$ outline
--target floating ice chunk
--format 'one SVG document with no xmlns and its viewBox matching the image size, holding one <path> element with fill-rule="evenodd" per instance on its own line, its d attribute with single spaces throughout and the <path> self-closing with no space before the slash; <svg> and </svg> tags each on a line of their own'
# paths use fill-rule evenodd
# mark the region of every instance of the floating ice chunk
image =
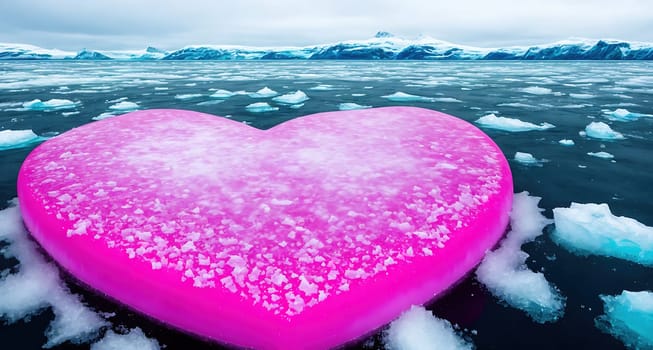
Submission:
<svg viewBox="0 0 653 350">
<path fill-rule="evenodd" d="M 37 135 L 31 130 L 0 130 L 0 151 L 9 149 L 18 148 L 28 145 L 32 143 L 37 142 L 43 139 Z"/>
<path fill-rule="evenodd" d="M 546 130 L 555 127 L 555 125 L 547 123 L 542 123 L 539 125 L 528 122 L 525 122 L 519 119 L 503 117 L 498 117 L 494 114 L 490 114 L 482 117 L 475 121 L 475 122 L 483 127 L 512 132 L 517 132 L 537 130 Z"/>
<path fill-rule="evenodd" d="M 202 94 L 179 94 L 175 95 L 175 97 L 176 99 L 185 100 L 197 98 L 202 96 Z"/>
<path fill-rule="evenodd" d="M 580 99 L 591 99 L 597 97 L 594 95 L 590 94 L 574 93 L 570 93 L 569 96 L 573 98 Z"/>
<path fill-rule="evenodd" d="M 156 340 L 147 337 L 140 328 L 136 327 L 125 334 L 117 334 L 110 329 L 101 340 L 91 345 L 91 350 L 159 350 L 160 346 Z"/>
<path fill-rule="evenodd" d="M 266 87 L 263 88 L 259 90 L 254 93 L 249 94 L 250 97 L 255 98 L 265 98 L 277 96 L 278 94 L 277 92 L 271 89 L 266 86 Z"/>
<path fill-rule="evenodd" d="M 303 92 L 300 90 L 294 91 L 296 92 L 286 94 L 273 98 L 273 101 L 284 104 L 293 104 L 291 105 L 299 104 L 309 99 L 307 95 Z"/>
<path fill-rule="evenodd" d="M 467 342 L 456 332 L 449 321 L 435 317 L 430 311 L 418 306 L 412 306 L 411 309 L 405 312 L 396 320 L 391 323 L 389 328 L 385 333 L 384 341 L 386 349 L 391 350 L 429 350 L 433 349 L 444 350 L 450 350 L 473 349 L 473 344 Z"/>
<path fill-rule="evenodd" d="M 226 90 L 220 89 L 216 91 L 209 97 L 225 99 L 233 96 L 237 94 L 233 92 L 228 90 Z"/>
<path fill-rule="evenodd" d="M 354 103 L 341 103 L 339 106 L 339 110 L 345 111 L 346 110 L 350 110 L 365 109 L 370 108 L 373 106 L 361 105 Z"/>
<path fill-rule="evenodd" d="M 396 102 L 409 102 L 413 101 L 430 102 L 432 101 L 432 99 L 427 97 L 409 94 L 399 91 L 389 95 L 382 96 L 382 98 L 388 99 L 388 100 Z"/>
<path fill-rule="evenodd" d="M 546 160 L 540 160 L 535 158 L 532 154 L 523 152 L 516 152 L 514 156 L 514 160 L 523 165 L 532 166 L 542 166 L 542 163 Z"/>
<path fill-rule="evenodd" d="M 602 151 L 598 152 L 589 152 L 587 153 L 588 155 L 600 158 L 609 159 L 613 159 L 614 157 L 615 156 L 610 153 Z"/>
<path fill-rule="evenodd" d="M 256 102 L 258 103 L 253 103 L 248 105 L 245 107 L 247 111 L 254 113 L 261 113 L 266 112 L 275 111 L 279 110 L 279 108 L 270 106 L 268 103 L 264 102 Z"/>
<path fill-rule="evenodd" d="M 52 306 L 55 317 L 46 332 L 47 342 L 44 346 L 49 347 L 55 346 L 67 341 L 75 343 L 83 342 L 96 335 L 99 330 L 109 324 L 94 312 L 83 305 L 78 296 L 70 293 L 59 277 L 59 273 L 55 266 L 47 262 L 39 252 L 36 246 L 27 236 L 17 207 L 11 207 L 0 211 L 0 241 L 9 242 L 4 254 L 9 257 L 15 257 L 20 263 L 18 272 L 7 275 L 2 275 L 0 281 L 0 317 L 12 323 L 22 318 L 33 314 L 46 307 Z"/>
<path fill-rule="evenodd" d="M 22 103 L 25 109 L 39 111 L 51 111 L 65 109 L 72 109 L 77 107 L 79 103 L 64 99 L 51 99 L 47 101 L 41 101 L 40 99 L 36 99 L 29 102 Z"/>
<path fill-rule="evenodd" d="M 621 295 L 612 296 L 608 295 L 601 295 L 600 297 L 604 303 L 604 314 L 598 317 L 595 321 L 596 327 L 603 331 L 612 335 L 623 342 L 630 349 L 648 349 L 653 348 L 653 292 L 649 291 L 631 292 L 633 291 L 623 291 Z"/>
<path fill-rule="evenodd" d="M 575 144 L 575 142 L 573 140 L 569 139 L 562 139 L 558 141 L 559 143 L 560 144 L 564 146 L 574 146 Z"/>
<path fill-rule="evenodd" d="M 448 97 L 445 97 L 441 98 L 434 98 L 431 100 L 435 102 L 452 103 L 461 103 L 463 102 L 459 100 L 454 98 Z"/>
<path fill-rule="evenodd" d="M 586 204 L 572 203 L 569 208 L 557 208 L 553 209 L 555 224 L 555 229 L 552 234 L 554 241 L 575 253 L 583 255 L 593 254 L 619 258 L 635 262 L 644 265 L 653 266 L 653 228 L 645 225 L 631 218 L 620 216 L 614 216 L 607 204 Z"/>
<path fill-rule="evenodd" d="M 133 102 L 126 101 L 122 101 L 117 103 L 110 106 L 109 109 L 113 110 L 124 111 L 135 110 L 139 108 L 139 105 Z"/>
<path fill-rule="evenodd" d="M 551 94 L 552 90 L 548 88 L 545 88 L 537 86 L 531 86 L 533 87 L 529 87 L 521 89 L 521 91 L 527 93 L 537 95 L 544 95 Z"/>
<path fill-rule="evenodd" d="M 617 132 L 610 128 L 610 126 L 605 123 L 601 122 L 592 122 L 586 126 L 585 131 L 585 135 L 588 137 L 605 140 L 609 140 L 624 139 L 624 137 L 621 133 Z"/>
<path fill-rule="evenodd" d="M 534 320 L 539 323 L 552 322 L 560 318 L 564 311 L 565 299 L 553 285 L 548 282 L 542 273 L 529 270 L 525 263 L 529 255 L 520 249 L 522 245 L 535 239 L 542 234 L 542 229 L 552 221 L 541 214 L 542 209 L 538 208 L 538 204 L 541 198 L 529 196 L 528 192 L 522 192 L 515 195 L 511 215 L 511 230 L 496 251 L 488 252 L 476 272 L 477 279 L 485 285 L 492 294 L 506 303 L 525 312 Z"/>
<path fill-rule="evenodd" d="M 195 105 L 202 106 L 213 105 L 221 103 L 222 103 L 226 100 L 219 99 L 215 99 L 217 100 L 212 100 L 200 102 Z"/>
<path fill-rule="evenodd" d="M 113 117 L 116 115 L 110 112 L 104 112 L 99 115 L 92 118 L 92 120 L 101 120 Z"/>
<path fill-rule="evenodd" d="M 304 106 L 304 103 L 299 103 L 301 104 L 295 104 L 288 106 L 293 109 L 298 109 Z"/>
<path fill-rule="evenodd" d="M 653 115 L 636 113 L 631 112 L 626 109 L 619 108 L 613 111 L 604 111 L 607 115 L 608 119 L 616 121 L 633 121 L 637 120 L 642 117 L 653 117 Z"/>
<path fill-rule="evenodd" d="M 309 88 L 309 90 L 324 91 L 336 90 L 339 89 L 332 86 L 333 85 L 325 84 L 319 84 L 319 85 Z"/>
</svg>

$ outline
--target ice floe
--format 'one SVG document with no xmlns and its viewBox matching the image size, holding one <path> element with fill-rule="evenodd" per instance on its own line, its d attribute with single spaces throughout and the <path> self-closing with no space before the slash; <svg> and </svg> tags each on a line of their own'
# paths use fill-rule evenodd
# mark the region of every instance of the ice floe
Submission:
<svg viewBox="0 0 653 350">
<path fill-rule="evenodd" d="M 45 101 L 41 101 L 40 99 L 36 99 L 31 101 L 23 103 L 23 108 L 28 110 L 41 111 L 52 111 L 66 109 L 73 109 L 77 107 L 80 103 L 65 99 L 52 99 Z"/>
<path fill-rule="evenodd" d="M 174 98 L 182 100 L 187 100 L 201 97 L 202 96 L 204 95 L 200 94 L 178 94 L 174 96 L 176 97 Z"/>
<path fill-rule="evenodd" d="M 92 118 L 92 120 L 100 120 L 110 118 L 115 116 L 116 115 L 110 112 L 104 112 L 99 115 Z"/>
<path fill-rule="evenodd" d="M 110 330 L 105 335 L 101 340 L 91 345 L 90 349 L 93 350 L 159 350 L 161 345 L 154 339 L 148 338 L 139 327 L 127 331 L 129 332 L 122 334 L 118 334 Z"/>
<path fill-rule="evenodd" d="M 264 102 L 256 102 L 258 103 L 253 103 L 248 105 L 245 107 L 247 111 L 254 113 L 261 113 L 265 112 L 276 111 L 280 109 L 277 107 L 270 106 L 268 103 Z"/>
<path fill-rule="evenodd" d="M 110 106 L 109 105 L 109 109 L 119 111 L 130 111 L 138 109 L 140 106 L 136 103 L 128 101 L 122 101 L 117 103 Z"/>
<path fill-rule="evenodd" d="M 411 309 L 405 312 L 396 320 L 391 323 L 389 328 L 385 333 L 384 341 L 386 349 L 391 350 L 428 350 L 433 349 L 452 350 L 473 349 L 474 346 L 461 337 L 454 329 L 449 321 L 435 317 L 430 311 L 418 306 L 412 306 Z"/>
<path fill-rule="evenodd" d="M 225 99 L 233 96 L 237 94 L 236 93 L 231 91 L 222 89 L 219 89 L 214 92 L 214 93 L 209 96 L 213 98 L 218 98 Z"/>
<path fill-rule="evenodd" d="M 630 349 L 653 349 L 653 292 L 649 291 L 642 291 L 636 292 L 623 290 L 620 295 L 613 296 L 609 295 L 601 295 L 600 297 L 604 304 L 604 314 L 598 317 L 595 321 L 595 325 L 602 331 L 612 335 L 624 343 Z"/>
<path fill-rule="evenodd" d="M 249 94 L 250 97 L 255 98 L 266 98 L 273 97 L 278 95 L 278 92 L 274 91 L 266 86 L 265 87 L 259 90 L 254 93 Z"/>
<path fill-rule="evenodd" d="M 568 209 L 563 207 L 553 209 L 555 224 L 555 229 L 552 234 L 554 241 L 573 252 L 582 255 L 599 255 L 624 259 L 647 266 L 653 266 L 653 227 L 646 226 L 634 219 L 622 216 L 616 216 L 612 214 L 608 204 L 596 204 L 592 203 L 586 204 L 572 203 Z"/>
<path fill-rule="evenodd" d="M 551 89 L 537 86 L 534 86 L 525 88 L 519 90 L 525 93 L 537 95 L 543 95 L 552 94 L 552 90 Z"/>
<path fill-rule="evenodd" d="M 299 90 L 297 90 L 297 91 L 279 96 L 273 98 L 272 100 L 279 103 L 286 104 L 294 105 L 299 104 L 309 99 L 309 98 L 303 91 Z"/>
<path fill-rule="evenodd" d="M 603 122 L 592 122 L 587 125 L 584 132 L 580 132 L 581 136 L 586 136 L 592 138 L 606 140 L 613 140 L 624 139 L 624 136 L 620 133 L 614 130 L 607 124 Z"/>
<path fill-rule="evenodd" d="M 324 84 L 319 84 L 319 85 L 309 88 L 309 90 L 322 91 L 326 91 L 336 90 L 340 89 L 333 86 L 334 85 Z"/>
<path fill-rule="evenodd" d="M 588 152 L 587 154 L 591 156 L 606 159 L 612 159 L 615 157 L 612 154 L 604 151 L 599 151 L 601 152 Z"/>
<path fill-rule="evenodd" d="M 514 156 L 514 160 L 523 165 L 534 166 L 541 166 L 542 164 L 545 160 L 536 159 L 532 154 L 524 152 L 516 152 Z"/>
<path fill-rule="evenodd" d="M 573 140 L 569 139 L 562 139 L 558 141 L 559 144 L 565 146 L 574 146 L 575 144 L 575 142 Z"/>
<path fill-rule="evenodd" d="M 432 98 L 416 95 L 414 95 L 406 93 L 400 91 L 389 95 L 385 95 L 381 97 L 384 98 L 394 102 L 431 102 Z"/>
<path fill-rule="evenodd" d="M 31 130 L 0 130 L 0 151 L 9 149 L 18 148 L 29 145 L 29 144 L 43 140 L 44 139 L 37 135 Z"/>
<path fill-rule="evenodd" d="M 514 195 L 513 206 L 510 221 L 511 230 L 501 242 L 499 248 L 487 253 L 476 272 L 477 279 L 486 286 L 493 295 L 509 305 L 524 311 L 534 320 L 539 323 L 552 322 L 557 320 L 563 315 L 566 299 L 560 293 L 555 286 L 548 282 L 542 273 L 530 270 L 526 265 L 527 253 L 521 250 L 521 245 L 534 240 L 542 234 L 542 229 L 552 221 L 542 215 L 543 209 L 538 208 L 539 197 L 529 196 L 528 192 L 522 192 Z"/>
<path fill-rule="evenodd" d="M 373 106 L 366 105 L 362 105 L 355 103 L 343 103 L 339 104 L 339 110 L 348 110 L 365 109 L 370 108 Z"/>
<path fill-rule="evenodd" d="M 591 99 L 596 97 L 596 96 L 591 94 L 577 93 L 570 93 L 569 96 L 573 98 L 580 99 Z"/>
<path fill-rule="evenodd" d="M 545 130 L 556 127 L 555 125 L 547 123 L 534 124 L 529 122 L 525 122 L 519 119 L 503 117 L 498 117 L 494 114 L 490 114 L 482 117 L 475 121 L 475 122 L 483 127 L 512 132 L 517 132 L 539 130 Z"/>
<path fill-rule="evenodd" d="M 636 113 L 631 112 L 628 110 L 623 108 L 619 108 L 613 111 L 607 110 L 603 111 L 605 112 L 607 118 L 614 121 L 625 121 L 625 122 L 637 120 L 642 117 L 653 117 L 653 115 Z"/>
</svg>

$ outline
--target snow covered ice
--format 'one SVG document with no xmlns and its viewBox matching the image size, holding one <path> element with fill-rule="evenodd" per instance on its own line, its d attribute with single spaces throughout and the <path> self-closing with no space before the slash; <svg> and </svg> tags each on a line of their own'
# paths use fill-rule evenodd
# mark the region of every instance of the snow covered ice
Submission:
<svg viewBox="0 0 653 350">
<path fill-rule="evenodd" d="M 140 328 L 135 328 L 124 334 L 118 334 L 110 330 L 106 334 L 101 340 L 91 345 L 91 350 L 159 350 L 160 348 L 159 344 L 155 339 L 147 338 Z"/>
<path fill-rule="evenodd" d="M 340 104 L 339 105 L 339 110 L 345 111 L 346 110 L 351 110 L 362 109 L 371 108 L 372 106 L 361 105 L 356 103 L 342 103 Z"/>
<path fill-rule="evenodd" d="M 267 98 L 277 96 L 278 94 L 277 92 L 271 89 L 266 86 L 266 87 L 263 88 L 259 90 L 254 93 L 249 94 L 250 97 L 255 98 Z"/>
<path fill-rule="evenodd" d="M 574 146 L 575 144 L 575 142 L 573 140 L 569 139 L 562 139 L 558 141 L 559 144 L 565 146 Z"/>
<path fill-rule="evenodd" d="M 43 139 L 37 135 L 31 130 L 0 130 L 0 151 L 9 149 L 22 147 L 32 143 Z"/>
<path fill-rule="evenodd" d="M 384 98 L 394 102 L 409 102 L 413 101 L 418 102 L 431 102 L 432 100 L 431 98 L 422 96 L 414 95 L 406 93 L 400 91 L 389 95 L 382 96 L 382 98 Z"/>
<path fill-rule="evenodd" d="M 110 106 L 109 109 L 119 111 L 130 111 L 135 110 L 139 108 L 139 105 L 136 103 L 128 101 L 122 101 L 117 103 Z"/>
<path fill-rule="evenodd" d="M 620 133 L 614 130 L 607 124 L 603 122 L 592 122 L 586 126 L 584 133 L 587 137 L 604 140 L 613 140 L 624 139 L 624 136 Z"/>
<path fill-rule="evenodd" d="M 541 272 L 534 272 L 526 266 L 527 253 L 521 250 L 521 245 L 534 240 L 541 235 L 545 226 L 552 222 L 541 214 L 542 209 L 538 208 L 539 197 L 529 196 L 528 192 L 523 192 L 515 195 L 510 220 L 511 230 L 495 251 L 488 252 L 476 272 L 477 279 L 486 286 L 493 295 L 513 307 L 523 310 L 537 323 L 553 322 L 562 317 L 565 305 L 565 298 L 545 277 Z"/>
<path fill-rule="evenodd" d="M 503 117 L 498 117 L 494 114 L 490 114 L 482 117 L 475 121 L 479 125 L 486 128 L 494 129 L 512 132 L 518 132 L 538 130 L 545 130 L 556 127 L 555 125 L 547 123 L 535 124 L 529 122 L 525 122 L 519 119 Z"/>
<path fill-rule="evenodd" d="M 612 154 L 604 151 L 599 151 L 601 152 L 588 152 L 587 154 L 594 157 L 606 159 L 612 159 L 615 157 Z"/>
<path fill-rule="evenodd" d="M 540 159 L 536 159 L 532 154 L 524 152 L 516 152 L 514 156 L 514 160 L 523 165 L 532 166 L 541 166 L 544 161 Z"/>
<path fill-rule="evenodd" d="M 309 97 L 303 92 L 304 91 L 298 90 L 297 91 L 279 96 L 273 98 L 272 100 L 279 103 L 285 104 L 296 105 L 301 103 L 309 99 Z"/>
<path fill-rule="evenodd" d="M 599 255 L 624 259 L 647 266 L 653 266 L 653 227 L 646 226 L 634 219 L 622 216 L 616 216 L 612 214 L 607 204 L 587 204 L 571 203 L 570 208 L 557 208 L 553 209 L 555 224 L 555 229 L 552 234 L 555 241 L 571 251 L 583 255 Z"/>
<path fill-rule="evenodd" d="M 630 349 L 653 349 L 653 292 L 649 291 L 644 291 L 636 292 L 624 290 L 620 295 L 613 296 L 609 295 L 601 295 L 600 297 L 604 304 L 604 314 L 598 317 L 595 322 L 596 326 L 602 331 L 612 335 L 624 343 Z"/>
<path fill-rule="evenodd" d="M 79 103 L 64 99 L 52 99 L 45 101 L 41 101 L 40 99 L 36 99 L 31 101 L 23 103 L 23 108 L 28 110 L 41 111 L 52 111 L 66 109 L 73 109 L 77 107 Z"/>
<path fill-rule="evenodd" d="M 435 317 L 430 311 L 418 306 L 412 306 L 411 309 L 405 312 L 396 320 L 391 323 L 389 328 L 385 333 L 385 345 L 387 350 L 429 350 L 433 349 L 444 350 L 453 350 L 474 349 L 473 344 L 469 343 L 460 336 L 454 329 L 449 321 Z"/>
<path fill-rule="evenodd" d="M 258 103 L 253 103 L 248 105 L 245 107 L 247 111 L 254 113 L 259 113 L 275 111 L 279 110 L 279 108 L 277 107 L 270 106 L 268 103 L 264 102 L 256 102 Z"/>
</svg>

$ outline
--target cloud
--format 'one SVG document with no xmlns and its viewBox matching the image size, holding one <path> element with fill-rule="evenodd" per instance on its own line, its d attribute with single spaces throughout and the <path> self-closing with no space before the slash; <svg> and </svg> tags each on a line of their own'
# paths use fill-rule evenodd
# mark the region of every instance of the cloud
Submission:
<svg viewBox="0 0 653 350">
<path fill-rule="evenodd" d="M 382 0 L 371 2 L 340 0 L 323 1 L 289 0 L 264 1 L 260 0 L 218 1 L 189 0 L 177 1 L 145 0 L 141 1 L 113 0 L 79 1 L 73 0 L 23 0 L 19 1 L 3 1 L 0 5 L 0 42 L 26 42 L 41 46 L 75 50 L 85 47 L 113 49 L 136 48 L 153 45 L 165 48 L 176 48 L 184 45 L 202 43 L 256 45 L 305 45 L 343 40 L 368 38 L 380 29 L 409 37 L 424 33 L 444 40 L 465 44 L 485 46 L 528 43 L 559 40 L 569 37 L 617 38 L 646 41 L 653 39 L 653 12 L 650 8 L 650 0 L 577 0 L 573 2 L 565 0 L 460 0 L 453 2 L 441 2 L 418 0 Z"/>
</svg>

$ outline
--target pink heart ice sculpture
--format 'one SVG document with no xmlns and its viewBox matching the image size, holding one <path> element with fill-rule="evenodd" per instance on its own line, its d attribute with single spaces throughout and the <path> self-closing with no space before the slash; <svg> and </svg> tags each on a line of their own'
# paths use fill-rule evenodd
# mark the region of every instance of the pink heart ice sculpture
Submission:
<svg viewBox="0 0 653 350">
<path fill-rule="evenodd" d="M 365 335 L 390 321 L 413 304 L 423 304 L 448 288 L 472 269 L 501 236 L 507 224 L 512 197 L 511 173 L 504 155 L 488 137 L 471 124 L 442 113 L 419 108 L 393 107 L 364 110 L 322 113 L 295 119 L 264 131 L 230 120 L 196 112 L 177 110 L 145 110 L 77 127 L 35 148 L 23 164 L 18 179 L 18 192 L 25 223 L 36 239 L 58 263 L 83 282 L 114 299 L 174 327 L 221 342 L 262 349 L 316 349 L 332 347 Z"/>
</svg>

